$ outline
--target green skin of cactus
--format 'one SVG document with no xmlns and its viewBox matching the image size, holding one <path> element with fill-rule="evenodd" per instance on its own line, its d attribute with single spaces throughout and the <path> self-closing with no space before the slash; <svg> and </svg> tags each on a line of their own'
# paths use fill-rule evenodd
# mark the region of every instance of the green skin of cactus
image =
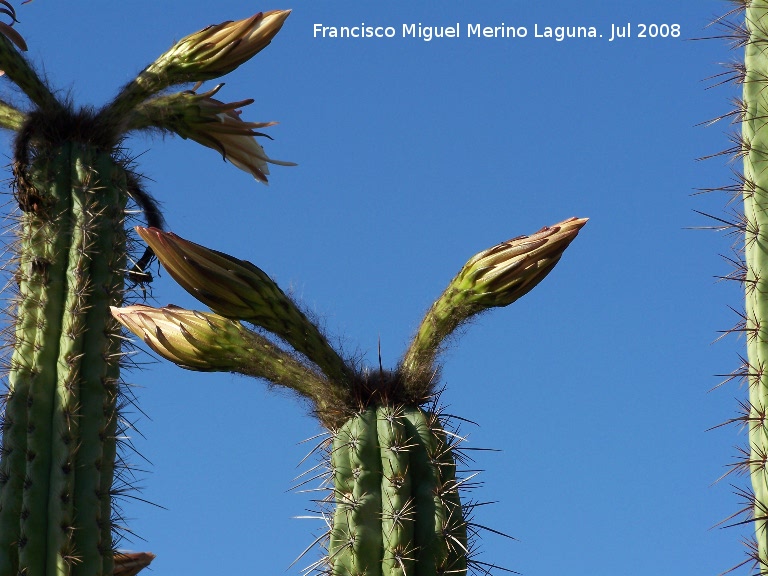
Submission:
<svg viewBox="0 0 768 576">
<path fill-rule="evenodd" d="M 328 562 L 334 576 L 431 576 L 439 574 L 465 574 L 467 567 L 467 529 L 458 493 L 455 462 L 447 434 L 436 416 L 418 407 L 377 406 L 368 408 L 344 424 L 335 434 L 331 454 L 335 499 L 335 508 L 330 535 Z"/>
<path fill-rule="evenodd" d="M 112 574 L 111 494 L 116 450 L 119 332 L 109 313 L 109 306 L 121 303 L 125 262 L 124 208 L 126 203 L 126 172 L 109 154 L 75 142 L 53 147 L 39 146 L 25 180 L 33 185 L 33 195 L 19 194 L 22 216 L 18 273 L 19 295 L 16 313 L 15 346 L 12 358 L 0 466 L 0 576 L 96 576 Z"/>
<path fill-rule="evenodd" d="M 746 220 L 745 254 L 746 266 L 746 323 L 750 403 L 751 411 L 749 417 L 750 473 L 754 495 L 754 513 L 760 574 L 768 574 L 768 432 L 765 419 L 768 406 L 768 333 L 768 128 L 767 123 L 768 105 L 765 94 L 766 80 L 768 73 L 768 56 L 765 52 L 766 35 L 765 31 L 768 26 L 768 1 L 751 0 L 746 9 L 746 21 L 751 37 L 745 48 L 746 77 L 743 84 L 746 113 L 742 125 L 744 145 L 744 213 Z"/>
</svg>

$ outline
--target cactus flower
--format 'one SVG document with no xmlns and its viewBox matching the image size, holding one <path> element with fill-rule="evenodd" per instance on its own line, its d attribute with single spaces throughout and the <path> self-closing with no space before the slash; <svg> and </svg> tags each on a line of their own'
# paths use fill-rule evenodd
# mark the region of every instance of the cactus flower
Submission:
<svg viewBox="0 0 768 576">
<path fill-rule="evenodd" d="M 152 98 L 142 103 L 132 112 L 129 122 L 129 130 L 138 130 L 151 127 L 171 131 L 185 139 L 190 139 L 219 152 L 235 166 L 251 174 L 258 180 L 266 183 L 269 172 L 267 163 L 294 167 L 294 163 L 275 160 L 268 157 L 263 148 L 255 139 L 256 136 L 267 136 L 257 130 L 275 125 L 277 122 L 246 122 L 241 119 L 241 107 L 252 104 L 255 100 L 251 99 L 228 103 L 212 98 L 223 87 L 223 83 L 204 93 L 197 93 L 200 83 L 191 90 Z"/>
<path fill-rule="evenodd" d="M 279 164 L 289 166 L 293 163 L 270 159 L 266 154 L 263 148 L 254 137 L 261 134 L 253 131 L 253 127 L 266 127 L 275 123 L 246 123 L 240 119 L 240 110 L 226 109 L 227 105 L 214 99 L 208 99 L 201 102 L 201 107 L 206 106 L 212 109 L 218 108 L 222 110 L 216 114 L 214 121 L 197 125 L 195 130 L 191 131 L 187 137 L 201 144 L 219 151 L 224 158 L 240 169 L 248 173 L 261 182 L 266 183 L 269 172 L 268 163 Z"/>
</svg>

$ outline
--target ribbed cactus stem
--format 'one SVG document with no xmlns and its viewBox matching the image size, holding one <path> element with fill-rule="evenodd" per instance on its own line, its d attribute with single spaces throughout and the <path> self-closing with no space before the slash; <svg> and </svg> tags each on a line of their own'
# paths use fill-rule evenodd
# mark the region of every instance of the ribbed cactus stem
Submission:
<svg viewBox="0 0 768 576">
<path fill-rule="evenodd" d="M 111 496 L 116 445 L 116 406 L 120 342 L 116 325 L 109 313 L 109 306 L 121 303 L 124 267 L 125 235 L 122 224 L 124 207 L 127 199 L 125 170 L 107 153 L 76 143 L 69 143 L 53 148 L 41 147 L 27 173 L 19 179 L 19 196 L 35 197 L 35 203 L 27 205 L 22 217 L 16 344 L 11 367 L 0 476 L 0 576 L 35 575 L 88 575 L 112 573 Z"/>
<path fill-rule="evenodd" d="M 268 157 L 255 139 L 255 130 L 272 124 L 242 122 L 235 110 L 251 100 L 226 104 L 212 99 L 217 89 L 198 95 L 178 97 L 191 106 L 171 109 L 162 96 L 151 105 L 143 101 L 172 85 L 216 78 L 233 70 L 267 45 L 290 12 L 278 10 L 207 28 L 189 36 L 152 64 L 98 113 L 60 102 L 19 51 L 27 49 L 23 37 L 8 25 L 0 22 L 0 69 L 33 103 L 25 114 L 0 99 L 0 127 L 18 131 L 14 143 L 14 195 L 20 209 L 17 258 L 14 349 L 8 370 L 8 394 L 2 397 L 2 446 L 0 450 L 0 576 L 132 576 L 152 561 L 151 553 L 114 555 L 112 498 L 117 457 L 120 345 L 123 338 L 109 308 L 121 306 L 126 265 L 125 207 L 129 196 L 151 226 L 161 226 L 163 218 L 155 200 L 141 188 L 138 177 L 127 170 L 118 150 L 126 132 L 139 128 L 131 122 L 139 106 L 152 111 L 150 126 L 182 135 L 216 149 L 235 165 L 266 183 Z M 247 343 L 267 359 L 249 358 L 248 373 L 271 376 L 275 382 L 302 380 L 306 385 L 323 376 L 288 355 L 269 354 L 273 343 L 260 336 Z M 148 249 L 133 272 L 150 279 L 144 269 L 153 254 Z M 5 0 L 0 0 L 0 12 L 15 20 L 14 8 Z M 307 388 L 292 387 L 308 396 Z"/>
<path fill-rule="evenodd" d="M 742 126 L 744 166 L 744 195 L 746 285 L 746 320 L 747 346 L 750 380 L 749 392 L 751 408 L 749 434 L 751 456 L 749 465 L 754 496 L 754 518 L 757 543 L 757 565 L 761 574 L 768 574 L 768 432 L 765 419 L 768 402 L 768 372 L 764 369 L 768 363 L 768 98 L 766 94 L 766 80 L 768 73 L 768 56 L 765 49 L 768 39 L 768 2 L 753 0 L 746 4 L 746 24 L 750 39 L 745 48 L 746 76 L 743 83 L 746 112 Z"/>
<path fill-rule="evenodd" d="M 368 576 L 436 576 L 440 574 L 465 574 L 467 569 L 467 525 L 459 498 L 455 464 L 451 445 L 437 415 L 415 406 L 382 406 L 369 407 L 347 422 L 335 433 L 331 456 L 336 506 L 331 527 L 328 560 L 330 574 L 337 576 L 364 574 Z"/>
</svg>

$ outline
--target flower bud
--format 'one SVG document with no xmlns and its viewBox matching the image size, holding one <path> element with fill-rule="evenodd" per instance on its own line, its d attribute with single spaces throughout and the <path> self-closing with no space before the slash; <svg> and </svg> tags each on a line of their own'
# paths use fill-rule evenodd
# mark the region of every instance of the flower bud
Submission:
<svg viewBox="0 0 768 576">
<path fill-rule="evenodd" d="M 232 71 L 266 47 L 281 28 L 291 10 L 277 10 L 258 14 L 243 20 L 231 21 L 209 26 L 180 40 L 167 52 L 162 55 L 147 69 L 148 73 L 165 74 L 169 79 L 171 84 L 208 80 L 220 77 Z"/>
<path fill-rule="evenodd" d="M 160 309 L 142 305 L 135 305 L 121 308 L 112 307 L 111 312 L 118 321 L 139 337 L 153 350 L 164 358 L 171 361 L 184 368 L 200 371 L 236 371 L 244 365 L 252 348 L 245 329 L 238 323 L 215 314 L 188 310 L 174 306 L 168 306 Z"/>
<path fill-rule="evenodd" d="M 476 307 L 484 308 L 507 306 L 528 292 L 548 274 L 559 260 L 565 250 L 581 229 L 588 222 L 586 218 L 571 218 L 552 226 L 546 227 L 529 236 L 519 236 L 481 252 L 470 259 L 450 285 L 449 289 L 458 290 L 462 295 L 462 299 Z"/>
</svg>

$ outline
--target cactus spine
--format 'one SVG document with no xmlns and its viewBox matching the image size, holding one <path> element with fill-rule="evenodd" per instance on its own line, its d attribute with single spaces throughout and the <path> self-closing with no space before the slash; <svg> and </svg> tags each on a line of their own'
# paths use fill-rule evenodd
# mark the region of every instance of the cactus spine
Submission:
<svg viewBox="0 0 768 576">
<path fill-rule="evenodd" d="M 118 460 L 121 334 L 109 308 L 122 304 L 126 273 L 147 277 L 143 267 L 152 255 L 150 250 L 129 272 L 127 262 L 126 205 L 130 198 L 156 226 L 163 218 L 120 152 L 119 142 L 128 131 L 155 128 L 205 143 L 260 180 L 266 181 L 268 159 L 256 141 L 254 128 L 270 124 L 243 122 L 233 110 L 251 101 L 229 104 L 212 99 L 218 88 L 203 94 L 188 91 L 157 97 L 155 93 L 180 83 L 215 78 L 234 69 L 268 44 L 288 15 L 288 11 L 258 14 L 246 20 L 213 26 L 183 39 L 143 72 L 100 112 L 78 111 L 58 101 L 7 37 L 19 45 L 17 34 L 9 34 L 7 25 L 0 26 L 0 68 L 24 91 L 36 108 L 27 114 L 0 100 L 0 127 L 17 131 L 14 153 L 14 193 L 20 212 L 17 234 L 15 324 L 4 406 L 0 455 L 0 576 L 84 576 L 133 575 L 152 560 L 152 554 L 115 554 L 113 495 L 123 489 L 115 464 Z"/>
<path fill-rule="evenodd" d="M 261 378 L 290 389 L 311 401 L 316 416 L 330 432 L 321 445 L 327 455 L 324 484 L 330 490 L 320 506 L 329 530 L 319 541 L 328 553 L 306 570 L 337 576 L 433 576 L 465 573 L 473 566 L 487 573 L 487 566 L 476 559 L 470 539 L 480 528 L 469 520 L 470 505 L 462 505 L 460 493 L 471 477 L 460 479 L 456 461 L 461 458 L 461 436 L 449 429 L 448 420 L 434 406 L 439 367 L 436 363 L 441 344 L 459 325 L 488 308 L 508 305 L 527 293 L 551 271 L 587 220 L 572 218 L 529 236 L 522 236 L 491 248 L 470 259 L 427 313 L 402 362 L 393 370 L 368 370 L 344 361 L 315 326 L 263 271 L 250 263 L 198 245 L 160 229 L 137 229 L 176 282 L 212 309 L 214 314 L 169 307 L 158 309 L 142 305 L 113 309 L 114 316 L 160 355 L 187 369 L 235 372 Z M 241 324 L 242 320 L 273 334 L 271 340 Z"/>
</svg>

